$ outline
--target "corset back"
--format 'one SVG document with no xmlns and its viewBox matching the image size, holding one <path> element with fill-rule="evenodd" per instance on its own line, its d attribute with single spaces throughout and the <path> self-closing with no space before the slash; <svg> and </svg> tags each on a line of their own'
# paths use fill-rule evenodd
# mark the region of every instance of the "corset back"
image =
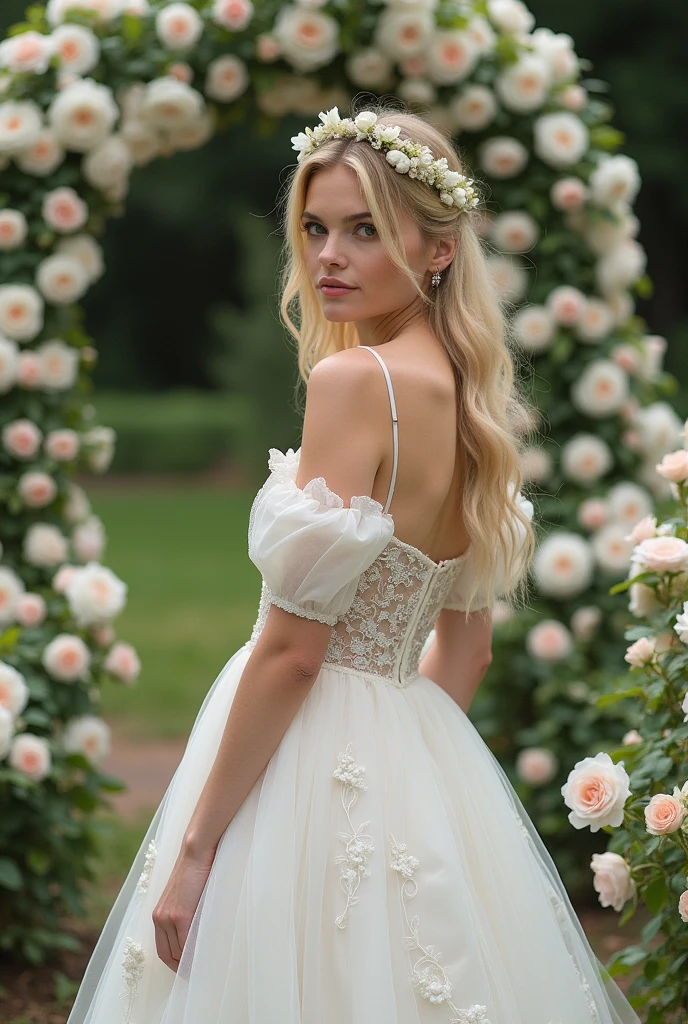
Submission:
<svg viewBox="0 0 688 1024">
<path fill-rule="evenodd" d="M 455 558 L 436 562 L 418 549 L 393 536 L 380 554 L 361 574 L 352 604 L 337 620 L 333 627 L 324 662 L 385 678 L 390 684 L 404 687 L 417 675 L 422 649 L 449 594 L 461 563 L 468 552 Z M 264 626 L 271 601 L 270 590 L 263 579 L 259 610 L 249 643 L 253 646 Z"/>
</svg>

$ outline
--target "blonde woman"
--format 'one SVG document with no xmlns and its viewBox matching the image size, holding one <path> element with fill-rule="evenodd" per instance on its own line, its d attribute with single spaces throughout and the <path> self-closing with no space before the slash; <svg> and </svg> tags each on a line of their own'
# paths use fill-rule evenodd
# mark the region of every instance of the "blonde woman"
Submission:
<svg viewBox="0 0 688 1024">
<path fill-rule="evenodd" d="M 505 321 L 474 222 L 481 197 L 447 138 L 417 116 L 381 105 L 344 119 L 335 108 L 292 140 L 299 156 L 284 201 L 283 319 L 298 343 L 299 367 L 308 389 L 299 451 L 270 449 L 268 478 L 254 499 L 249 525 L 249 554 L 264 579 L 253 636 L 225 665 L 199 712 L 184 757 L 151 825 L 91 960 L 68 1024 L 593 1024 L 639 1024 L 639 1019 L 590 948 L 553 863 L 502 769 L 466 715 L 489 662 L 494 598 L 520 602 L 533 547 L 532 504 L 520 494 L 519 441 L 530 412 L 518 395 Z"/>
</svg>

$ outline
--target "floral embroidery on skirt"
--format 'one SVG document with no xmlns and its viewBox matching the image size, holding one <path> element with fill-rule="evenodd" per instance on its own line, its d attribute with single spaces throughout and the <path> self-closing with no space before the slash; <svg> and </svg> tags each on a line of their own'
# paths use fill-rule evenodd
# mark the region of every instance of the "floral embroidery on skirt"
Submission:
<svg viewBox="0 0 688 1024">
<path fill-rule="evenodd" d="M 333 777 L 343 783 L 341 794 L 342 803 L 351 831 L 341 831 L 336 834 L 345 844 L 345 853 L 335 856 L 335 863 L 342 865 L 340 876 L 340 885 L 347 898 L 344 910 L 334 921 L 340 929 L 346 927 L 349 908 L 357 903 L 359 898 L 356 894 L 362 877 L 370 877 L 371 871 L 367 864 L 369 858 L 374 849 L 372 837 L 363 831 L 369 824 L 369 820 L 355 827 L 351 819 L 350 812 L 358 797 L 358 790 L 366 790 L 367 786 L 363 780 L 365 766 L 356 764 L 350 752 L 353 743 L 349 743 L 345 751 L 339 753 Z"/>
</svg>

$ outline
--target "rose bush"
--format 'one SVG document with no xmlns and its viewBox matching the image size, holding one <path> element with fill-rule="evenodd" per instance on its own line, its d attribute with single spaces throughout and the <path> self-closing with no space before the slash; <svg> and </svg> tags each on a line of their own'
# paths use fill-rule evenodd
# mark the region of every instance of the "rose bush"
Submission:
<svg viewBox="0 0 688 1024">
<path fill-rule="evenodd" d="M 600 697 L 597 704 L 604 709 L 617 702 L 627 703 L 636 728 L 625 733 L 618 748 L 586 758 L 574 766 L 562 791 L 571 824 L 578 829 L 603 830 L 609 834 L 608 851 L 592 856 L 593 884 L 602 907 L 613 907 L 624 924 L 642 903 L 651 916 L 642 930 L 640 943 L 619 951 L 607 965 L 612 975 L 639 969 L 628 990 L 635 1007 L 645 1010 L 647 1024 L 674 1024 L 685 1019 L 688 991 L 684 967 L 688 957 L 688 612 L 688 451 L 686 447 L 668 454 L 655 466 L 659 475 L 668 481 L 676 504 L 662 523 L 648 514 L 631 531 L 633 546 L 628 578 L 612 590 L 630 594 L 629 613 L 644 620 L 625 631 L 629 644 L 625 656 L 632 674 L 614 692 Z M 638 607 L 639 591 L 642 595 L 642 611 Z"/>
</svg>

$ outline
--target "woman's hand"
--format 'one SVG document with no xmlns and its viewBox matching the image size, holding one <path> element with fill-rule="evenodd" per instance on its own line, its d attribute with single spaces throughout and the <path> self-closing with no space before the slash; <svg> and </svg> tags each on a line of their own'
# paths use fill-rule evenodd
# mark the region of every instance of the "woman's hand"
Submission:
<svg viewBox="0 0 688 1024">
<path fill-rule="evenodd" d="M 201 855 L 190 853 L 183 843 L 183 845 L 169 879 L 152 914 L 154 924 L 156 948 L 159 958 L 176 974 L 190 927 L 213 863 L 215 852 Z"/>
</svg>

